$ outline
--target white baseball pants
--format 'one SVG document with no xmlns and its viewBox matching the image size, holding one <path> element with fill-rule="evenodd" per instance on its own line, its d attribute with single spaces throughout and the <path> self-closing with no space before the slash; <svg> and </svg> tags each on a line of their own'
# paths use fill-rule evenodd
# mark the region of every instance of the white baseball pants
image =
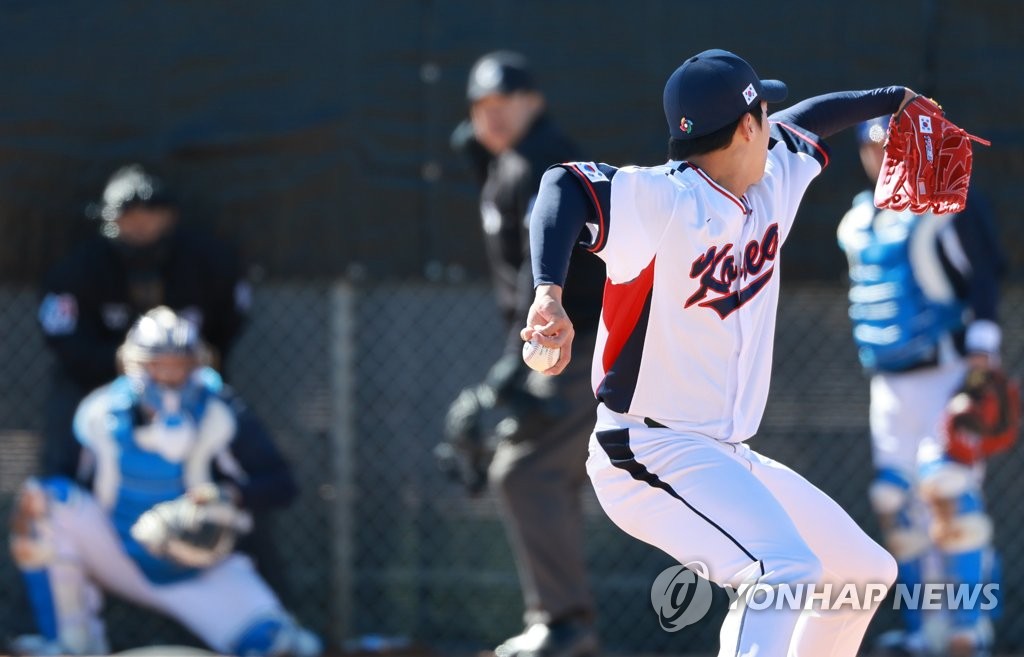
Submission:
<svg viewBox="0 0 1024 657">
<path fill-rule="evenodd" d="M 741 444 L 723 443 L 704 436 L 682 434 L 667 428 L 648 428 L 641 419 L 614 414 L 601 407 L 586 466 L 601 505 L 612 520 L 627 533 L 663 550 L 682 564 L 699 561 L 707 565 L 709 578 L 719 584 L 737 587 L 749 581 L 752 572 L 760 585 L 858 585 L 891 586 L 897 576 L 894 558 L 864 533 L 838 504 L 797 473 Z M 855 656 L 877 604 L 864 609 L 796 610 L 769 608 L 757 610 L 741 605 L 730 611 L 722 628 L 719 657 L 790 657 Z"/>
<path fill-rule="evenodd" d="M 47 569 L 54 600 L 57 625 L 62 637 L 78 637 L 103 631 L 99 616 L 100 588 L 134 603 L 148 607 L 173 618 L 188 628 L 214 650 L 225 653 L 229 652 L 238 638 L 252 623 L 268 617 L 283 617 L 285 613 L 276 596 L 257 573 L 248 557 L 236 553 L 192 578 L 171 584 L 156 585 L 149 581 L 125 552 L 109 518 L 87 491 L 76 489 L 67 503 L 52 503 L 46 532 L 52 541 L 54 559 Z"/>
<path fill-rule="evenodd" d="M 873 459 L 876 469 L 888 468 L 899 472 L 912 482 L 916 480 L 919 463 L 939 459 L 943 447 L 939 434 L 947 403 L 963 380 L 967 370 L 966 362 L 961 360 L 938 367 L 893 374 L 882 373 L 872 376 L 870 387 L 870 419 Z"/>
</svg>

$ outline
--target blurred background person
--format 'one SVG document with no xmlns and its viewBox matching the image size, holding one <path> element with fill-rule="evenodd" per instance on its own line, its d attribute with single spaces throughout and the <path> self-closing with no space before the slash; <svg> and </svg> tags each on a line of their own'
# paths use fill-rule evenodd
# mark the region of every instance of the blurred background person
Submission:
<svg viewBox="0 0 1024 657">
<path fill-rule="evenodd" d="M 982 197 L 972 190 L 965 211 L 957 215 L 918 215 L 875 208 L 873 187 L 881 168 L 889 116 L 862 123 L 858 130 L 861 161 L 872 187 L 858 194 L 838 227 L 838 239 L 849 260 L 850 312 L 859 358 L 870 379 L 870 425 L 875 478 L 870 488 L 870 501 L 881 526 L 884 543 L 899 564 L 899 583 L 911 587 L 929 581 L 974 586 L 994 581 L 998 564 L 992 544 L 993 529 L 982 494 L 984 463 L 963 461 L 951 456 L 943 428 L 947 404 L 972 368 L 985 370 L 998 366 L 1002 334 L 998 322 L 999 283 L 1006 269 L 989 208 Z M 919 655 L 935 652 L 961 657 L 989 655 L 993 637 L 991 614 L 975 606 L 936 614 L 903 606 L 904 629 L 882 635 L 879 646 L 893 653 Z"/>
<path fill-rule="evenodd" d="M 162 305 L 137 320 L 117 354 L 126 374 L 92 392 L 78 405 L 73 430 L 82 450 L 75 473 L 31 478 L 22 488 L 12 520 L 11 548 L 15 563 L 22 572 L 39 634 L 19 637 L 12 647 L 18 655 L 101 654 L 109 651 L 101 610 L 103 590 L 175 619 L 217 652 L 239 655 L 319 655 L 320 639 L 295 623 L 246 557 L 232 551 L 235 536 L 249 529 L 252 511 L 289 504 L 298 492 L 290 469 L 260 421 L 207 364 L 209 354 L 194 323 Z M 185 532 L 174 532 L 174 514 L 165 507 L 186 497 L 217 514 L 211 522 L 190 528 L 197 515 L 184 519 Z M 159 504 L 168 527 L 148 518 Z"/>
<path fill-rule="evenodd" d="M 87 392 L 115 378 L 115 353 L 135 319 L 151 309 L 164 304 L 194 320 L 212 351 L 212 364 L 221 370 L 232 343 L 238 335 L 249 307 L 250 293 L 242 278 L 235 250 L 203 233 L 180 225 L 177 201 L 161 179 L 138 164 L 122 167 L 111 175 L 99 203 L 91 205 L 87 213 L 98 222 L 99 234 L 74 248 L 44 276 L 38 320 L 50 350 L 56 358 L 51 389 L 46 401 L 41 471 L 45 474 L 65 474 L 78 459 L 78 447 L 70 427 L 75 408 Z"/>
<path fill-rule="evenodd" d="M 116 169 L 109 177 L 99 201 L 88 206 L 86 216 L 98 224 L 98 234 L 77 245 L 44 276 L 37 318 L 49 349 L 55 357 L 50 388 L 44 403 L 43 439 L 38 474 L 45 475 L 74 476 L 81 447 L 72 432 L 72 419 L 77 405 L 88 392 L 116 377 L 115 355 L 133 322 L 148 310 L 164 304 L 194 322 L 210 352 L 210 365 L 226 378 L 225 365 L 231 349 L 245 325 L 251 302 L 251 289 L 243 275 L 236 248 L 201 230 L 182 224 L 178 197 L 160 176 L 136 163 Z M 287 596 L 282 557 L 276 547 L 272 529 L 272 517 L 260 518 L 254 531 L 242 538 L 241 548 L 255 558 L 261 574 Z"/>
<path fill-rule="evenodd" d="M 577 159 L 579 150 L 547 114 L 545 97 L 538 88 L 525 57 L 512 51 L 497 51 L 482 56 L 471 68 L 466 89 L 470 117 L 452 133 L 452 146 L 466 158 L 480 186 L 479 205 L 485 245 L 498 305 L 508 331 L 503 353 L 483 382 L 465 388 L 451 405 L 446 422 L 449 444 L 466 447 L 485 440 L 497 443 L 488 469 L 485 458 L 469 468 L 470 490 L 479 490 L 487 480 L 500 501 L 503 520 L 516 563 L 524 600 L 524 632 L 505 641 L 496 650 L 498 657 L 582 657 L 599 651 L 593 600 L 587 583 L 580 494 L 585 475 L 586 446 L 595 409 L 587 360 L 579 358 L 561 377 L 548 377 L 529 370 L 522 361 L 518 321 L 534 298 L 527 224 L 542 173 L 552 164 Z M 603 264 L 594 255 L 584 252 L 573 258 L 564 303 L 578 330 L 578 349 L 592 348 L 599 317 L 604 278 Z M 502 418 L 495 427 L 481 428 L 485 413 L 494 411 Z"/>
</svg>

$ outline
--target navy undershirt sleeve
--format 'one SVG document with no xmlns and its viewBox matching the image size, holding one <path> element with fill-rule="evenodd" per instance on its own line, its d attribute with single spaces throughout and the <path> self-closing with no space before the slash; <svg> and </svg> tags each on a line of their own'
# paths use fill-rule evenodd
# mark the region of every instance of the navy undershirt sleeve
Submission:
<svg viewBox="0 0 1024 657">
<path fill-rule="evenodd" d="M 543 174 L 530 219 L 530 246 L 534 285 L 549 284 L 564 285 L 572 252 L 588 222 L 594 219 L 594 209 L 584 190 L 574 175 L 561 166 L 551 168 Z"/>
<path fill-rule="evenodd" d="M 840 131 L 872 118 L 897 112 L 907 90 L 900 85 L 869 90 L 837 92 L 811 97 L 770 115 L 771 120 L 799 126 L 825 139 Z"/>
</svg>

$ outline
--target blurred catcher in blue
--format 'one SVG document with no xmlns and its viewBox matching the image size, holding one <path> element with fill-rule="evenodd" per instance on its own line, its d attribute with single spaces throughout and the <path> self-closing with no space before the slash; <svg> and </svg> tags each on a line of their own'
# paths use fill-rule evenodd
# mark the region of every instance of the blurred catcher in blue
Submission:
<svg viewBox="0 0 1024 657">
<path fill-rule="evenodd" d="M 234 551 L 235 539 L 251 527 L 251 512 L 291 502 L 297 489 L 288 467 L 259 420 L 207 364 L 208 352 L 194 323 L 163 305 L 146 313 L 133 324 L 117 354 L 123 374 L 85 397 L 75 413 L 74 433 L 82 448 L 77 477 L 51 476 L 30 479 L 23 485 L 12 519 L 11 547 L 14 561 L 23 574 L 39 634 L 18 637 L 12 647 L 18 654 L 97 654 L 109 651 L 101 614 L 102 590 L 177 620 L 216 652 L 238 655 L 318 655 L 322 649 L 318 638 L 293 620 L 246 556 Z"/>
</svg>

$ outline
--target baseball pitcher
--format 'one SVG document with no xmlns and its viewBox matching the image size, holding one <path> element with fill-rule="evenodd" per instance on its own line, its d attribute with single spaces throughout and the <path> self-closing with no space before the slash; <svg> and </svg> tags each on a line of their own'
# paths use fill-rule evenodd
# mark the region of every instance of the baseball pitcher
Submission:
<svg viewBox="0 0 1024 657">
<path fill-rule="evenodd" d="M 769 116 L 769 104 L 784 101 L 787 89 L 781 81 L 760 79 L 748 63 L 731 52 L 715 49 L 688 58 L 669 77 L 663 92 L 663 107 L 670 135 L 668 163 L 653 168 L 572 162 L 545 173 L 530 222 L 536 295 L 520 336 L 560 350 L 559 362 L 546 372 L 557 375 L 570 360 L 573 328 L 559 301 L 571 252 L 579 236 L 606 262 L 607 276 L 601 322 L 593 359 L 593 387 L 599 404 L 587 467 L 599 501 L 612 520 L 630 534 L 665 551 L 680 562 L 702 561 L 712 581 L 737 587 L 852 586 L 861 595 L 859 606 L 785 605 L 754 609 L 738 603 L 723 623 L 721 655 L 854 657 L 883 592 L 896 578 L 896 562 L 831 499 L 796 472 L 754 451 L 746 443 L 757 431 L 767 399 L 780 280 L 781 252 L 807 187 L 830 162 L 825 138 L 871 117 L 897 112 L 916 96 L 901 86 L 815 96 Z"/>
</svg>

